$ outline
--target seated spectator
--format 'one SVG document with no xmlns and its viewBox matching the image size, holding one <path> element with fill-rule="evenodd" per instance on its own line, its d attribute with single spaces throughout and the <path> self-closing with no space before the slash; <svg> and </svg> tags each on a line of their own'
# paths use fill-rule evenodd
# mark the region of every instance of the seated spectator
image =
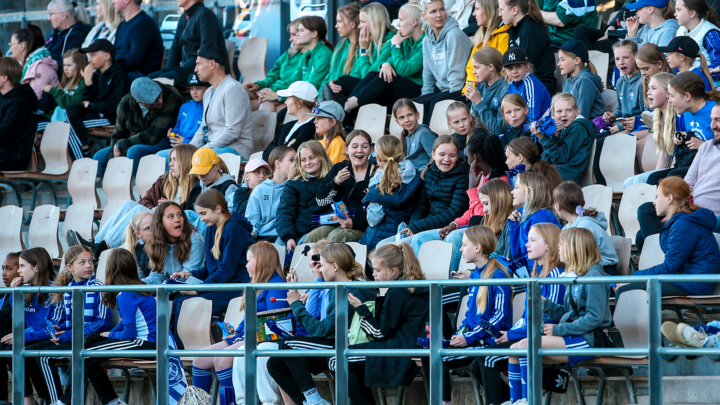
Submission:
<svg viewBox="0 0 720 405">
<path fill-rule="evenodd" d="M 568 93 L 560 93 L 553 97 L 552 107 L 553 117 L 557 127 L 556 134 L 548 136 L 539 131 L 537 127 L 533 126 L 532 131 L 543 147 L 542 159 L 555 166 L 564 180 L 571 180 L 580 183 L 587 166 L 591 164 L 590 159 L 593 138 L 596 128 L 592 122 L 580 116 L 576 99 Z"/>
<path fill-rule="evenodd" d="M 253 284 L 270 283 L 286 283 L 285 275 L 276 250 L 270 242 L 259 242 L 247 248 L 247 262 L 246 267 Z M 233 388 L 233 357 L 194 357 L 192 363 L 192 373 L 193 385 L 209 393 L 213 382 L 212 369 L 216 372 L 220 387 Z M 287 301 L 288 290 L 263 290 L 257 292 L 256 305 L 256 313 L 261 313 L 272 310 L 287 309 L 289 305 Z M 238 326 L 232 325 L 236 332 L 230 336 L 224 337 L 221 342 L 206 347 L 200 350 L 240 350 L 245 345 L 245 329 L 246 321 L 244 317 Z M 244 297 L 239 308 L 242 312 L 246 306 Z M 259 327 L 265 327 L 264 323 L 260 323 Z"/>
<path fill-rule="evenodd" d="M 697 42 L 692 38 L 688 36 L 679 36 L 672 39 L 666 47 L 658 47 L 658 51 L 663 52 L 667 54 L 667 61 L 670 68 L 680 72 L 690 71 L 699 75 L 705 83 L 705 91 L 710 91 L 715 88 L 705 56 L 700 52 L 700 48 Z M 699 67 L 695 67 L 697 58 L 701 61 Z"/>
<path fill-rule="evenodd" d="M 528 112 L 527 117 L 532 124 L 545 115 L 551 104 L 551 98 L 548 91 L 540 80 L 531 72 L 531 65 L 525 52 L 521 48 L 513 47 L 508 50 L 503 56 L 503 67 L 509 83 L 508 88 L 508 94 L 520 94 L 526 102 L 528 107 Z"/>
<path fill-rule="evenodd" d="M 669 321 L 663 322 L 661 330 L 664 336 L 672 343 L 679 347 L 702 348 L 720 348 L 720 331 L 716 324 L 691 326 L 684 323 L 676 323 Z"/>
<path fill-rule="evenodd" d="M 298 33 L 296 39 L 296 43 L 302 47 L 303 56 L 301 62 L 300 69 L 302 73 L 301 80 L 309 83 L 318 90 L 330 69 L 334 46 L 326 39 L 327 31 L 327 27 L 325 21 L 322 17 L 314 16 L 304 16 L 298 19 Z"/>
<path fill-rule="evenodd" d="M 598 22 L 598 14 L 596 9 L 594 0 L 585 0 L 575 2 L 543 1 L 540 7 L 543 19 L 548 26 L 553 44 L 562 45 L 572 38 L 576 27 L 581 26 L 585 26 L 595 28 Z"/>
<path fill-rule="evenodd" d="M 483 81 L 478 79 L 473 61 L 476 60 L 475 55 L 479 50 L 486 48 L 495 48 L 500 54 L 500 66 L 502 56 L 508 49 L 509 36 L 507 32 L 511 25 L 505 25 L 502 20 L 499 14 L 497 1 L 491 0 L 474 0 L 474 9 L 472 14 L 478 28 L 474 35 L 473 40 L 474 44 L 466 66 L 466 85 L 463 91 L 467 96 L 467 91 L 472 87 L 476 87 Z M 488 60 L 489 53 L 482 53 L 481 62 L 476 62 L 483 65 L 487 65 L 491 64 Z M 501 68 L 495 70 L 499 75 L 501 72 Z M 488 82 L 488 87 L 492 84 Z M 498 97 L 499 101 L 503 97 Z"/>
<path fill-rule="evenodd" d="M 146 13 L 141 8 L 142 0 L 113 1 L 117 11 L 123 16 L 124 22 L 118 27 L 114 44 L 117 50 L 117 61 L 124 60 L 126 71 L 131 80 L 157 71 L 161 69 L 165 50 L 157 23 Z"/>
<path fill-rule="evenodd" d="M 205 91 L 210 87 L 209 83 L 203 82 L 198 78 L 197 74 L 192 72 L 187 80 L 191 98 L 191 100 L 184 103 L 180 108 L 177 121 L 174 127 L 169 129 L 167 135 L 171 147 L 182 144 L 189 144 L 200 127 L 203 117 L 203 99 Z M 159 156 L 168 159 L 171 149 L 166 149 L 155 153 Z"/>
<path fill-rule="evenodd" d="M 626 4 L 624 7 L 632 12 L 635 11 L 636 15 L 627 19 L 627 39 L 634 41 L 640 46 L 646 43 L 653 43 L 661 47 L 666 45 L 676 36 L 679 26 L 675 18 L 675 9 L 674 2 L 669 0 L 640 0 L 633 3 Z"/>
<path fill-rule="evenodd" d="M 233 197 L 233 202 L 232 204 L 234 211 L 238 211 L 244 215 L 246 211 L 249 199 L 255 188 L 271 175 L 272 171 L 268 163 L 261 159 L 252 159 L 245 165 L 242 181 L 240 181 L 239 173 L 237 181 L 239 186 Z"/>
<path fill-rule="evenodd" d="M 248 92 L 251 102 L 251 109 L 254 111 L 259 109 L 278 112 L 285 108 L 285 104 L 277 93 L 278 91 L 287 89 L 294 83 L 302 80 L 302 72 L 301 65 L 305 55 L 303 55 L 303 46 L 297 42 L 298 26 L 300 19 L 296 19 L 289 24 L 286 28 L 290 35 L 290 48 L 277 59 L 273 67 L 267 74 L 265 79 L 252 83 L 247 83 L 243 85 Z"/>
<path fill-rule="evenodd" d="M 151 78 L 163 77 L 173 80 L 176 86 L 185 84 L 190 74 L 194 72 L 197 53 L 200 47 L 218 47 L 224 58 L 226 70 L 230 71 L 232 62 L 228 60 L 228 56 L 222 26 L 215 13 L 204 5 L 204 0 L 181 0 L 177 1 L 184 11 L 179 18 L 173 41 L 168 54 L 166 67 L 147 76 Z"/>
<path fill-rule="evenodd" d="M 58 76 L 62 73 L 63 54 L 71 49 L 78 49 L 82 47 L 83 43 L 91 28 L 88 24 L 88 17 L 85 6 L 82 2 L 77 2 L 69 0 L 53 0 L 48 4 L 47 9 L 50 15 L 49 19 L 53 28 L 52 35 L 45 44 L 53 60 L 58 64 L 56 72 Z"/>
<path fill-rule="evenodd" d="M 503 119 L 509 128 L 503 133 L 498 134 L 502 144 L 506 147 L 514 140 L 523 137 L 531 137 L 530 127 L 530 123 L 527 117 L 529 112 L 528 106 L 524 98 L 518 94 L 506 94 L 502 99 L 500 107 Z"/>
<path fill-rule="evenodd" d="M 499 14 L 505 24 L 513 26 L 508 29 L 509 39 L 509 48 L 518 47 L 522 49 L 527 56 L 527 61 L 532 64 L 535 76 L 546 88 L 550 95 L 554 95 L 556 91 L 555 66 L 549 31 L 536 1 L 528 0 L 498 0 Z"/>
<path fill-rule="evenodd" d="M 313 116 L 315 125 L 316 134 L 315 138 L 322 143 L 333 164 L 342 162 L 346 160 L 345 149 L 346 146 L 345 141 L 346 135 L 343 123 L 345 113 L 340 104 L 334 101 L 322 101 L 317 108 L 310 113 L 306 113 L 306 115 Z"/>
<path fill-rule="evenodd" d="M 253 145 L 252 127 L 253 121 L 251 116 L 250 101 L 242 85 L 226 73 L 225 66 L 224 47 L 215 47 L 200 48 L 197 54 L 197 60 L 195 70 L 200 80 L 208 83 L 212 86 L 211 91 L 205 93 L 203 99 L 203 122 L 191 141 L 198 148 L 204 147 L 213 149 L 217 154 L 230 153 L 238 155 L 247 160 L 251 154 Z"/>
<path fill-rule="evenodd" d="M 413 98 L 421 95 L 422 79 L 423 57 L 422 49 L 424 36 L 423 23 L 420 6 L 415 3 L 407 3 L 401 7 L 399 14 L 398 30 L 389 41 L 390 47 L 388 59 L 381 63 L 378 70 L 368 72 L 355 87 L 345 104 L 345 110 L 349 112 L 358 107 L 376 102 L 385 105 L 391 105 L 396 100 L 403 98 Z"/>
<path fill-rule="evenodd" d="M 360 5 L 356 3 L 351 3 L 337 9 L 336 28 L 338 35 L 342 39 L 334 49 L 329 70 L 319 88 L 321 100 L 326 101 L 333 100 L 344 106 L 347 96 L 362 77 L 358 61 L 359 57 L 359 19 Z"/>
<path fill-rule="evenodd" d="M 558 64 L 561 74 L 571 76 L 567 80 L 563 82 L 563 92 L 572 94 L 578 101 L 580 115 L 587 119 L 592 120 L 603 115 L 605 110 L 605 104 L 602 96 L 603 86 L 601 79 L 597 74 L 596 68 L 589 59 L 589 54 L 587 49 L 581 41 L 570 39 L 563 46 L 559 48 L 558 54 L 559 60 Z"/>
<path fill-rule="evenodd" d="M 172 278 L 176 279 L 181 277 L 186 279 L 192 276 L 200 280 L 205 284 L 226 284 L 251 283 L 247 268 L 247 252 L 254 241 L 251 235 L 252 225 L 239 213 L 230 213 L 223 194 L 216 190 L 207 190 L 197 198 L 196 211 L 208 226 L 205 236 L 205 264 L 201 268 L 188 272 L 184 271 L 173 274 Z M 179 293 L 183 296 L 173 299 L 172 315 L 170 321 L 170 329 L 180 350 L 185 348 L 177 333 L 177 328 L 183 301 L 196 296 L 212 302 L 212 314 L 216 316 L 225 311 L 230 301 L 242 294 L 242 290 L 237 291 L 183 291 Z"/>
<path fill-rule="evenodd" d="M 465 151 L 468 141 L 475 133 L 477 129 L 476 125 L 478 125 L 473 117 L 467 104 L 458 101 L 451 103 L 446 111 L 446 115 L 448 126 L 453 132 L 452 136 L 458 141 L 460 151 L 459 156 L 462 158 L 466 158 Z"/>
<path fill-rule="evenodd" d="M 95 7 L 96 15 L 96 21 L 100 21 L 90 30 L 80 48 L 86 48 L 93 42 L 98 39 L 107 39 L 109 42 L 114 43 L 119 25 L 123 22 L 123 17 L 116 11 L 112 0 L 97 0 Z"/>
<path fill-rule="evenodd" d="M 431 159 L 432 147 L 438 135 L 431 131 L 428 126 L 420 123 L 419 113 L 415 104 L 411 99 L 399 99 L 393 104 L 392 114 L 395 119 L 397 124 L 402 128 L 401 139 L 403 149 L 404 160 L 412 164 L 418 171 L 423 169 Z"/>
<path fill-rule="evenodd" d="M 42 101 L 37 106 L 43 113 L 52 111 L 54 107 L 53 99 L 49 97 L 43 97 L 43 86 L 48 85 L 57 86 L 59 82 L 57 73 L 58 67 L 57 62 L 51 58 L 49 50 L 44 47 L 44 39 L 41 32 L 37 26 L 30 24 L 28 26 L 17 31 L 11 36 L 10 49 L 12 56 L 22 65 L 22 74 L 20 82 L 23 84 L 28 84 L 34 91 L 37 99 Z"/>
<path fill-rule="evenodd" d="M 321 239 L 327 239 L 337 242 L 347 242 L 359 240 L 367 227 L 367 218 L 363 203 L 371 179 L 377 170 L 377 166 L 368 162 L 373 150 L 371 136 L 362 130 L 354 130 L 347 136 L 344 154 L 348 156 L 348 160 L 334 164 L 323 180 L 316 194 L 317 205 L 332 207 L 334 203 L 344 203 L 347 210 L 355 210 L 355 217 L 338 218 L 338 224 L 320 226 L 309 233 L 305 239 L 307 243 L 315 242 Z"/>
<path fill-rule="evenodd" d="M 698 205 L 712 210 L 716 216 L 720 216 L 720 185 L 718 185 L 716 177 L 712 175 L 720 157 L 720 105 L 716 104 L 713 108 L 711 114 L 711 128 L 713 132 L 713 137 L 712 142 L 708 141 L 703 143 L 698 152 L 685 177 L 685 180 L 691 188 L 694 200 Z M 720 227 L 716 226 L 714 232 L 720 233 Z"/>
<path fill-rule="evenodd" d="M 711 7 L 706 0 L 678 0 L 675 5 L 676 10 L 675 14 L 679 27 L 676 36 L 690 36 L 698 45 L 702 54 L 707 61 L 708 67 L 716 72 L 715 76 L 711 82 L 714 88 L 719 85 L 717 73 L 720 69 L 720 50 L 714 45 L 720 42 L 720 30 L 719 25 L 715 11 L 715 7 Z M 694 63 L 695 68 L 699 67 L 699 62 L 697 59 Z"/>
<path fill-rule="evenodd" d="M 110 146 L 102 149 L 96 153 L 93 159 L 98 161 L 98 176 L 102 178 L 109 160 L 114 157 L 119 157 L 124 155 L 133 160 L 133 177 L 136 173 L 139 162 L 142 157 L 168 148 L 170 144 L 166 136 L 166 129 L 172 126 L 176 122 L 183 97 L 176 88 L 159 83 L 147 78 L 142 78 L 134 81 L 131 87 L 130 93 L 123 97 L 117 109 L 118 115 L 114 132 L 111 138 Z"/>
<path fill-rule="evenodd" d="M 63 76 L 59 84 L 55 87 L 49 84 L 43 85 L 43 92 L 48 93 L 55 103 L 56 107 L 50 114 L 46 114 L 42 117 L 47 119 L 49 115 L 50 122 L 63 121 L 67 121 L 67 116 L 66 109 L 74 105 L 78 106 L 82 105 L 82 98 L 85 87 L 85 83 L 82 74 L 88 62 L 87 57 L 80 53 L 78 49 L 71 49 L 64 54 L 63 59 Z"/>
<path fill-rule="evenodd" d="M 606 274 L 614 276 L 619 275 L 617 270 L 618 257 L 608 233 L 608 222 L 603 212 L 599 212 L 594 208 L 584 208 L 586 204 L 583 193 L 582 188 L 578 185 L 572 182 L 565 182 L 554 189 L 553 193 L 554 205 L 554 210 L 558 217 L 568 223 L 562 229 L 577 228 L 584 228 L 590 230 L 594 236 L 601 254 L 601 264 Z"/>
<path fill-rule="evenodd" d="M 37 123 L 35 113 L 38 101 L 33 89 L 27 84 L 20 84 L 22 73 L 22 68 L 13 57 L 0 57 L 0 101 L 0 170 L 4 171 L 19 170 L 26 170 L 31 157 L 37 128 Z"/>
<path fill-rule="evenodd" d="M 678 274 L 687 275 L 717 275 L 720 264 L 720 250 L 713 234 L 717 221 L 712 211 L 694 204 L 690 186 L 679 177 L 669 177 L 662 180 L 658 186 L 654 203 L 656 214 L 656 218 L 638 218 L 642 221 L 651 220 L 656 223 L 664 222 L 660 234 L 660 247 L 665 255 L 663 263 L 644 270 L 637 271 L 632 274 L 637 276 Z M 714 283 L 662 283 L 662 296 L 677 296 L 708 295 L 713 292 Z M 645 282 L 617 284 L 615 288 L 617 297 L 625 291 L 636 290 L 644 290 L 648 287 Z M 643 239 L 650 235 L 643 234 Z"/>
<path fill-rule="evenodd" d="M 140 279 L 146 284 L 162 284 L 172 275 L 179 272 L 188 272 L 199 269 L 203 266 L 205 259 L 204 251 L 205 243 L 204 239 L 188 221 L 180 205 L 174 202 L 164 202 L 155 209 L 152 220 L 149 240 L 145 245 L 145 251 L 149 259 L 149 266 L 152 271 L 148 276 Z"/>
<path fill-rule="evenodd" d="M 670 73 L 675 74 L 675 71 L 671 72 L 667 64 L 665 54 L 657 50 L 657 45 L 653 44 L 644 44 L 638 51 L 635 56 L 637 66 L 643 78 L 643 88 L 645 111 L 651 112 L 655 115 L 657 114 L 651 110 L 658 107 L 650 107 L 648 95 L 649 89 L 649 85 L 651 78 L 659 73 Z M 641 164 L 645 144 L 647 140 L 647 136 L 652 132 L 650 127 L 645 129 L 639 129 L 632 134 L 637 138 L 636 157 L 637 167 L 644 169 Z"/>
<path fill-rule="evenodd" d="M 8 335 L 12 336 L 12 308 L 11 304 L 12 298 L 12 294 L 7 293 L 0 295 L 0 336 L 3 336 L 0 340 L 0 349 L 5 350 L 12 350 L 12 346 L 4 342 L 8 339 Z M 10 287 L 12 281 L 20 277 L 19 272 L 19 253 L 8 253 L 5 258 L 2 264 L 2 278 L 4 287 Z M 0 403 L 3 401 L 7 402 L 9 394 L 8 373 L 6 370 L 12 371 L 12 357 L 7 357 L 0 360 Z M 32 385 L 27 385 L 26 381 L 26 391 L 32 395 Z M 8 368 L 3 368 L 7 365 Z"/>
<path fill-rule="evenodd" d="M 323 180 L 332 168 L 332 163 L 323 146 L 317 141 L 309 141 L 300 145 L 289 173 L 289 177 L 286 183 L 277 209 L 276 228 L 278 235 L 277 243 L 286 245 L 288 252 L 292 251 L 297 245 L 303 243 L 306 236 L 313 228 L 313 215 L 329 213 L 328 207 L 319 207 L 316 198 L 317 191 L 321 185 Z"/>
<path fill-rule="evenodd" d="M 196 193 L 199 188 L 201 193 L 211 189 L 216 189 L 224 196 L 229 209 L 231 213 L 235 212 L 236 208 L 233 204 L 235 200 L 234 193 L 238 190 L 236 180 L 229 172 L 228 168 L 225 164 L 211 148 L 199 148 L 193 155 L 192 160 L 192 168 L 189 173 L 197 176 L 199 182 L 195 183 L 192 193 Z M 204 227 L 198 219 L 198 216 L 189 211 L 191 222 L 197 227 L 203 231 Z"/>
<path fill-rule="evenodd" d="M 505 147 L 506 164 L 510 171 L 508 175 L 508 181 L 511 186 L 515 187 L 518 174 L 524 172 L 531 172 L 539 174 L 546 178 L 549 184 L 550 189 L 553 190 L 563 182 L 560 174 L 556 168 L 541 158 L 541 153 L 542 147 L 539 143 L 535 143 L 530 137 L 522 137 L 514 140 Z M 524 170 L 521 166 L 524 166 Z"/>
<path fill-rule="evenodd" d="M 122 248 L 132 253 L 136 260 L 138 268 L 138 278 L 142 279 L 148 277 L 151 272 L 148 255 L 145 250 L 145 246 L 150 237 L 151 230 L 150 229 L 153 217 L 153 213 L 149 211 L 143 211 L 134 215 L 129 225 L 127 226 L 123 242 Z"/>
<path fill-rule="evenodd" d="M 464 101 L 462 91 L 465 85 L 466 73 L 464 68 L 470 55 L 473 46 L 472 42 L 458 26 L 457 20 L 447 16 L 444 2 L 439 0 L 423 1 L 423 17 L 428 24 L 423 42 L 423 55 L 422 86 L 421 95 L 412 100 L 423 105 L 424 111 L 423 122 L 429 124 L 435 104 L 439 101 L 447 100 Z"/>
<path fill-rule="evenodd" d="M 378 141 L 374 149 L 377 157 L 378 169 L 370 181 L 368 194 L 363 200 L 367 207 L 366 212 L 368 223 L 368 227 L 359 242 L 367 246 L 369 251 L 374 249 L 379 242 L 397 234 L 401 224 L 407 224 L 413 212 L 414 200 L 420 190 L 421 182 L 419 174 L 411 162 L 404 160 L 402 143 L 394 136 L 383 136 Z"/>
<path fill-rule="evenodd" d="M 315 139 L 315 118 L 311 113 L 316 106 L 315 101 L 317 98 L 317 90 L 311 83 L 304 81 L 299 81 L 292 84 L 285 90 L 280 90 L 279 94 L 285 98 L 285 104 L 287 108 L 286 114 L 293 116 L 298 119 L 286 123 L 276 129 L 275 137 L 265 149 L 263 153 L 263 159 L 267 161 L 273 149 L 278 146 L 286 146 L 296 150 L 302 144 L 308 141 Z"/>
<path fill-rule="evenodd" d="M 643 89 L 643 79 L 636 62 L 635 55 L 638 51 L 637 45 L 633 41 L 623 40 L 612 46 L 615 57 L 615 65 L 622 75 L 615 85 L 617 94 L 617 109 L 613 112 L 605 112 L 603 116 L 605 121 L 611 123 L 610 134 L 632 132 L 640 121 L 639 116 L 644 109 L 644 100 L 639 96 Z M 603 136 L 598 138 L 597 151 L 601 151 Z M 604 177 L 598 175 L 597 169 L 595 175 L 599 183 L 604 184 Z M 596 153 L 595 161 L 599 161 L 599 153 Z M 617 125 L 618 121 L 622 123 L 622 127 Z"/>
<path fill-rule="evenodd" d="M 270 155 L 268 163 L 273 170 L 271 177 L 266 179 L 258 185 L 247 201 L 247 207 L 244 212 L 246 218 L 253 226 L 252 236 L 258 241 L 263 240 L 274 242 L 278 236 L 276 226 L 277 211 L 283 191 L 296 155 L 296 152 L 291 148 L 281 145 L 274 148 Z"/>
<path fill-rule="evenodd" d="M 161 175 L 142 198 L 137 202 L 129 200 L 124 203 L 105 221 L 104 225 L 95 236 L 94 241 L 86 241 L 72 229 L 67 232 L 68 245 L 82 244 L 93 248 L 93 252 L 99 257 L 99 251 L 120 246 L 123 242 L 123 237 L 126 233 L 127 226 L 138 212 L 151 212 L 164 202 L 171 201 L 180 205 L 186 212 L 186 216 L 193 212 L 195 200 L 200 193 L 200 188 L 196 187 L 197 177 L 189 172 L 192 167 L 193 155 L 197 149 L 191 145 L 176 145 L 170 154 L 169 172 Z"/>
<path fill-rule="evenodd" d="M 473 71 L 472 80 L 468 79 L 469 85 L 465 87 L 465 96 L 472 104 L 472 114 L 487 127 L 491 134 L 500 135 L 507 129 L 508 125 L 503 119 L 503 114 L 501 106 L 501 102 L 508 93 L 508 83 L 502 78 L 502 55 L 496 48 L 488 46 L 475 52 L 471 58 L 471 64 Z"/>
<path fill-rule="evenodd" d="M 79 52 L 83 54 L 88 54 L 89 63 L 82 72 L 85 88 L 82 94 L 82 105 L 69 105 L 66 109 L 67 121 L 71 126 L 70 135 L 71 155 L 75 160 L 90 156 L 89 145 L 86 128 L 111 125 L 115 123 L 117 112 L 117 108 L 121 100 L 128 92 L 130 85 L 127 74 L 122 65 L 114 63 L 115 47 L 105 39 L 99 39 L 91 44 L 88 48 L 82 48 Z"/>
<path fill-rule="evenodd" d="M 421 182 L 419 199 L 415 203 L 411 217 L 406 228 L 398 230 L 398 234 L 405 235 L 399 240 L 405 243 L 412 244 L 413 238 L 418 233 L 433 229 L 439 229 L 449 223 L 453 219 L 462 215 L 469 208 L 469 200 L 467 195 L 469 166 L 466 160 L 459 156 L 460 149 L 457 140 L 453 137 L 445 135 L 438 137 L 433 146 L 432 153 L 432 160 L 420 174 Z M 391 237 L 380 242 L 377 246 L 392 242 L 395 238 Z"/>
</svg>

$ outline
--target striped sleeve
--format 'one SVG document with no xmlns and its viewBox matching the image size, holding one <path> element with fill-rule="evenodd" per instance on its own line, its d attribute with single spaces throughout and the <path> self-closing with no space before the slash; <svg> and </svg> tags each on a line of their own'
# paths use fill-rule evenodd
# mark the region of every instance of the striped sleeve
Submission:
<svg viewBox="0 0 720 405">
<path fill-rule="evenodd" d="M 88 315 L 93 315 L 94 319 L 90 322 L 86 322 L 84 329 L 85 334 L 98 333 L 110 330 L 110 326 L 111 322 L 109 309 L 102 303 L 102 293 L 98 292 L 85 293 L 86 306 L 93 299 L 92 306 L 94 314 L 85 313 L 86 319 Z M 88 285 L 103 285 L 103 283 L 99 281 L 90 283 Z M 84 311 L 90 311 L 90 310 L 84 307 Z"/>
</svg>

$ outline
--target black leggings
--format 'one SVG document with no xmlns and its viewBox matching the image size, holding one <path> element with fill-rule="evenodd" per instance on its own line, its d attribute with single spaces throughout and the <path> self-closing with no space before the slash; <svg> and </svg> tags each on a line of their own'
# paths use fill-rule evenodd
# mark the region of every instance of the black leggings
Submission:
<svg viewBox="0 0 720 405">
<path fill-rule="evenodd" d="M 267 367 L 269 373 L 286 394 L 297 404 L 302 404 L 305 400 L 304 392 L 317 388 L 311 376 L 319 374 L 328 369 L 328 357 L 270 357 Z M 280 342 L 279 350 L 311 350 L 334 349 L 334 339 L 329 339 L 297 336 L 292 338 L 284 339 Z"/>
<path fill-rule="evenodd" d="M 665 297 L 670 296 L 687 296 L 688 292 L 681 288 L 673 284 L 669 283 L 665 283 L 661 285 L 661 296 Z M 623 286 L 619 288 L 616 292 L 616 300 L 623 293 L 627 291 L 634 290 L 647 290 L 647 283 L 631 283 Z"/>
<path fill-rule="evenodd" d="M 647 183 L 651 185 L 659 185 L 659 182 L 668 177 L 679 177 L 684 178 L 688 171 L 690 167 L 688 165 L 687 167 L 666 169 L 657 171 L 648 176 Z"/>
<path fill-rule="evenodd" d="M 9 396 L 8 387 L 8 373 L 6 370 L 6 365 L 9 370 L 12 371 L 12 357 L 0 358 L 0 401 L 7 401 Z M 33 375 L 29 372 L 26 372 L 24 377 L 25 383 L 25 396 L 28 397 L 33 395 L 33 382 L 37 381 L 38 374 Z M 12 345 L 10 344 L 0 343 L 0 351 L 12 351 Z M 26 366 L 30 362 L 34 363 L 34 358 L 29 357 L 25 359 Z M 25 347 L 27 347 L 37 342 L 25 342 Z M 40 384 L 39 394 L 44 385 Z M 35 377 L 35 379 L 31 379 L 31 377 Z"/>
<path fill-rule="evenodd" d="M 434 108 L 436 103 L 444 100 L 467 101 L 460 90 L 452 92 L 447 91 L 431 93 L 414 98 L 413 101 L 418 103 L 423 104 L 423 124 L 429 125 Z"/>
<path fill-rule="evenodd" d="M 377 103 L 391 107 L 396 100 L 403 98 L 415 98 L 421 95 L 422 86 L 402 76 L 395 76 L 390 84 L 380 77 L 378 72 L 370 72 L 358 83 L 350 97 L 357 97 L 359 106 L 361 106 L 373 103 Z"/>
<path fill-rule="evenodd" d="M 587 26 L 579 25 L 575 29 L 573 34 L 574 38 L 584 43 L 588 50 L 594 50 L 613 55 L 612 45 L 620 40 L 616 38 L 611 38 L 599 41 L 600 38 L 604 36 L 605 31 Z"/>
<path fill-rule="evenodd" d="M 352 400 L 353 404 L 358 405 L 375 405 L 372 389 L 365 384 L 366 356 L 353 356 L 348 358 L 348 392 L 349 396 Z M 336 357 L 332 357 L 327 364 L 331 372 L 335 373 L 336 369 Z M 349 346 L 349 349 L 368 349 L 369 343 L 363 343 Z"/>
<path fill-rule="evenodd" d="M 344 108 L 347 100 L 356 87 L 362 80 L 351 76 L 345 75 L 335 80 L 335 84 L 339 85 L 341 88 L 340 92 L 334 93 L 327 83 L 321 91 L 321 94 L 323 101 L 328 101 L 332 100 L 337 102 Z"/>
<path fill-rule="evenodd" d="M 501 377 L 501 373 L 508 369 L 508 356 L 489 356 L 476 358 L 472 363 L 471 367 L 471 371 L 474 377 L 479 381 L 481 381 L 484 388 L 486 405 L 499 405 L 510 400 L 510 391 L 508 386 Z M 510 341 L 494 345 L 492 349 L 507 349 L 522 339 L 516 339 Z"/>
</svg>

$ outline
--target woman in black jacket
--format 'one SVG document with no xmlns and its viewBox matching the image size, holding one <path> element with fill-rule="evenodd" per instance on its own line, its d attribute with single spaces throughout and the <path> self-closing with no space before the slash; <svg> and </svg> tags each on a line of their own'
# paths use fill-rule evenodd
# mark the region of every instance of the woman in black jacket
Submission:
<svg viewBox="0 0 720 405">
<path fill-rule="evenodd" d="M 390 288 L 384 296 L 377 297 L 375 301 L 374 313 L 358 298 L 348 293 L 348 301 L 360 317 L 361 331 L 374 340 L 367 343 L 351 345 L 350 349 L 418 349 L 418 338 L 426 338 L 425 325 L 428 319 L 429 309 L 429 290 L 426 286 L 414 288 Z M 416 376 L 417 366 L 410 357 L 373 357 L 355 356 L 348 363 L 349 395 L 356 405 L 375 405 L 370 387 L 408 386 Z M 403 243 L 399 245 L 389 244 L 376 249 L 370 256 L 376 281 L 403 280 L 426 280 L 420 264 L 409 245 Z M 336 357 L 329 359 L 329 370 L 335 371 Z"/>
<path fill-rule="evenodd" d="M 277 211 L 276 224 L 279 238 L 277 243 L 286 244 L 288 251 L 292 251 L 298 244 L 303 242 L 307 233 L 312 230 L 313 222 L 313 215 L 328 213 L 328 208 L 319 206 L 316 200 L 316 194 L 323 180 L 331 169 L 332 163 L 324 148 L 320 142 L 312 140 L 301 144 L 290 171 L 288 180 L 285 185 Z"/>
<path fill-rule="evenodd" d="M 271 152 L 275 146 L 282 145 L 290 147 L 297 151 L 299 146 L 308 141 L 315 139 L 315 132 L 314 117 L 310 115 L 316 106 L 315 100 L 317 96 L 317 91 L 311 83 L 303 81 L 292 83 L 289 88 L 285 90 L 279 90 L 277 94 L 281 97 L 286 97 L 285 103 L 286 107 L 285 112 L 278 113 L 278 123 L 274 138 L 266 148 L 263 153 L 263 160 L 268 161 Z M 298 119 L 282 124 L 287 114 L 293 116 Z"/>
<path fill-rule="evenodd" d="M 353 130 L 347 135 L 345 152 L 349 159 L 335 164 L 323 180 L 316 194 L 316 198 L 318 206 L 333 208 L 333 203 L 342 201 L 348 210 L 354 210 L 354 216 L 344 219 L 338 219 L 339 224 L 325 225 L 317 228 L 307 235 L 304 242 L 316 242 L 322 239 L 328 239 L 338 242 L 348 242 L 360 239 L 368 225 L 366 214 L 362 201 L 366 194 L 370 180 L 377 170 L 377 166 L 367 161 L 373 151 L 371 136 L 362 130 Z"/>
<path fill-rule="evenodd" d="M 467 192 L 469 181 L 468 176 L 469 166 L 465 160 L 460 157 L 460 151 L 459 142 L 452 136 L 444 135 L 438 137 L 433 145 L 432 159 L 421 174 L 421 193 L 410 219 L 407 227 L 399 232 L 407 234 L 401 241 L 411 245 L 413 236 L 418 233 L 432 229 L 440 229 L 465 212 L 469 207 L 469 199 Z M 378 243 L 378 247 L 392 241 L 394 236 Z"/>
</svg>

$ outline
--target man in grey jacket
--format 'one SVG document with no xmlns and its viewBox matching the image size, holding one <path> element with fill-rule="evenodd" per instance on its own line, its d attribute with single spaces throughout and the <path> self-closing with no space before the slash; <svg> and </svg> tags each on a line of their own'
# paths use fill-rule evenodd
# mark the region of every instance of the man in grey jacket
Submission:
<svg viewBox="0 0 720 405">
<path fill-rule="evenodd" d="M 429 124 L 435 103 L 444 100 L 466 101 L 461 92 L 465 84 L 466 74 L 466 66 L 472 50 L 473 44 L 469 38 L 459 27 L 457 20 L 447 16 L 443 2 L 437 1 L 428 3 L 423 17 L 429 22 L 423 42 L 423 83 L 421 96 L 413 100 L 424 105 L 423 123 Z"/>
<path fill-rule="evenodd" d="M 225 59 L 223 49 L 217 46 L 202 47 L 198 50 L 195 71 L 201 81 L 209 83 L 211 87 L 205 92 L 203 99 L 203 117 L 200 127 L 190 143 L 199 148 L 206 147 L 213 149 L 217 154 L 230 153 L 241 156 L 247 161 L 252 151 L 253 144 L 252 127 L 252 121 L 249 96 L 240 83 L 225 73 Z"/>
</svg>

